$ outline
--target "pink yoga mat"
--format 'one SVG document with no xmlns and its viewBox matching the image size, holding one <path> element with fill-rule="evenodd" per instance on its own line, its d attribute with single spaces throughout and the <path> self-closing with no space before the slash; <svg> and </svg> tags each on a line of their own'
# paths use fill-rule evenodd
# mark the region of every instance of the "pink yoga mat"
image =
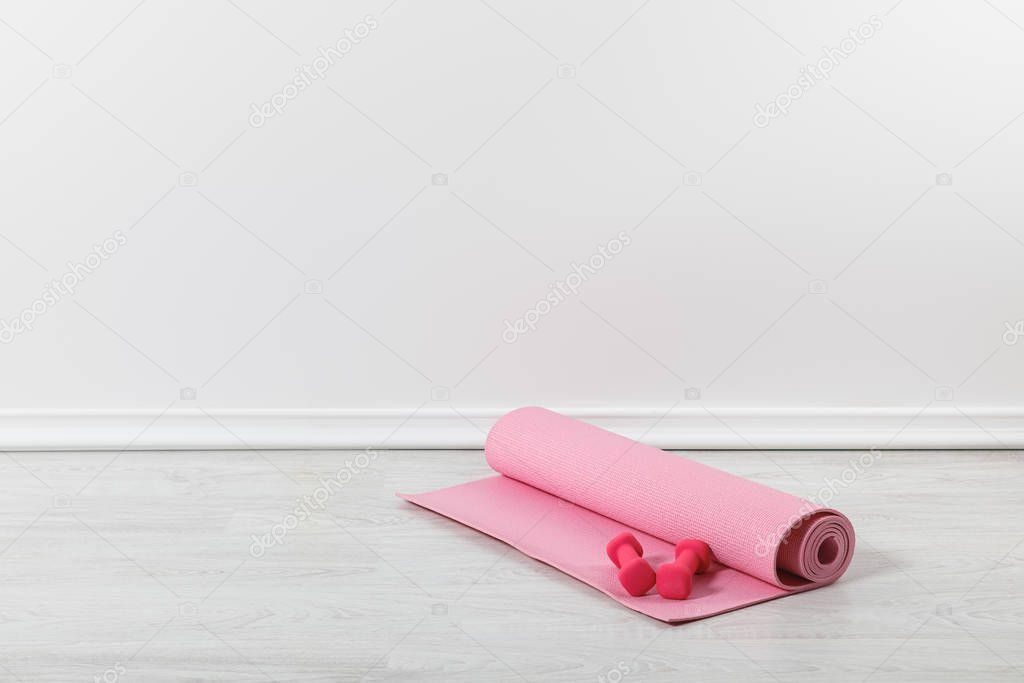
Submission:
<svg viewBox="0 0 1024 683">
<path fill-rule="evenodd" d="M 594 587 L 631 609 L 670 623 L 694 620 L 835 582 L 847 568 L 854 551 L 854 530 L 849 520 L 839 512 L 547 410 L 533 407 L 515 410 L 498 420 L 487 437 L 484 455 L 499 475 L 423 494 L 400 495 L 407 500 L 483 532 Z M 605 543 L 624 529 L 634 531 L 654 567 L 673 558 L 674 543 L 687 537 L 707 541 L 717 560 L 708 572 L 696 577 L 691 598 L 680 601 L 664 599 L 654 591 L 643 597 L 632 597 L 618 584 L 616 569 L 605 554 Z"/>
</svg>

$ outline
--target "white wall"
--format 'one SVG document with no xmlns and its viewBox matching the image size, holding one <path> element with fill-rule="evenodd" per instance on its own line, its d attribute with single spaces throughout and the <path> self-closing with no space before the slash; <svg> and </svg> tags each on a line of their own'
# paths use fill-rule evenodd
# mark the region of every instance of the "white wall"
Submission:
<svg viewBox="0 0 1024 683">
<path fill-rule="evenodd" d="M 524 2 L 489 0 L 272 3 L 131 1 L 88 4 L 0 3 L 0 315 L 10 326 L 55 278 L 80 279 L 74 291 L 38 303 L 31 330 L 6 329 L 0 351 L 0 445 L 6 448 L 279 445 L 476 445 L 496 413 L 521 404 L 539 404 L 602 420 L 660 444 L 717 446 L 1024 445 L 1024 352 L 1005 328 L 1024 318 L 1024 2 L 982 2 Z M 369 34 L 265 122 L 250 109 L 270 99 L 349 30 Z M 523 316 L 596 252 L 624 247 L 512 343 L 505 324 Z M 108 237 L 110 251 L 92 273 L 65 274 Z M 792 85 L 801 92 L 783 116 L 754 115 Z M 833 48 L 828 79 L 800 71 L 824 58 Z M 842 41 L 859 28 L 871 37 Z"/>
</svg>

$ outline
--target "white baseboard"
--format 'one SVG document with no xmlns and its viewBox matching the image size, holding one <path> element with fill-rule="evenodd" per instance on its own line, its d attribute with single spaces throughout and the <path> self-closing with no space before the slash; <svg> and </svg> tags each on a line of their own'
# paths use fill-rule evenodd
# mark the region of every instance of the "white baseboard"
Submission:
<svg viewBox="0 0 1024 683">
<path fill-rule="evenodd" d="M 199 409 L 159 411 L 0 411 L 0 450 L 42 450 L 315 449 L 481 449 L 487 430 L 504 410 L 433 407 L 416 410 L 205 410 Z M 741 408 L 694 405 L 665 411 L 634 409 L 554 409 L 655 446 L 680 449 L 979 449 L 1024 448 L 1024 407 L 953 406 L 848 408 Z"/>
</svg>

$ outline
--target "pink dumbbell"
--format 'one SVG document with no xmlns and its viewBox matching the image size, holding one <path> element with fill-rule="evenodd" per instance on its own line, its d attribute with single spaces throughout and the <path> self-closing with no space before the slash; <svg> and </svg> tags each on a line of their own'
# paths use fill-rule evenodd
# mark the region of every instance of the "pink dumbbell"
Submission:
<svg viewBox="0 0 1024 683">
<path fill-rule="evenodd" d="M 663 597 L 669 599 L 687 599 L 691 593 L 694 574 L 704 573 L 710 566 L 712 555 L 709 547 L 704 541 L 688 539 L 679 542 L 675 549 L 675 561 L 663 564 L 657 568 L 656 579 L 657 591 Z"/>
<path fill-rule="evenodd" d="M 642 558 L 643 552 L 642 546 L 633 534 L 629 532 L 622 532 L 609 542 L 606 549 L 609 558 L 620 569 L 617 575 L 620 582 L 629 594 L 637 597 L 645 595 L 656 583 L 656 573 L 648 562 Z"/>
</svg>

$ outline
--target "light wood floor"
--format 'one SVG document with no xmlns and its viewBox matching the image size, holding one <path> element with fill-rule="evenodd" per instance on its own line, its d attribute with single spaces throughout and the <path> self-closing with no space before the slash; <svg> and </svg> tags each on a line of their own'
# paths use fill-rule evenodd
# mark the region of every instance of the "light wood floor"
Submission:
<svg viewBox="0 0 1024 683">
<path fill-rule="evenodd" d="M 383 452 L 331 495 L 325 506 L 255 558 L 250 551 L 252 536 L 266 533 L 356 454 L 350 452 L 0 453 L 0 681 L 329 681 L 340 680 L 533 681 L 771 680 L 786 681 L 1004 681 L 1024 679 L 1024 458 L 1020 452 L 887 452 L 837 495 L 834 504 L 854 519 L 859 548 L 848 574 L 835 586 L 673 628 L 626 610 L 586 586 L 491 539 L 398 499 L 393 492 L 427 490 L 490 474 L 479 452 Z M 690 453 L 702 461 L 805 497 L 819 491 L 828 477 L 840 478 L 854 452 Z"/>
</svg>

